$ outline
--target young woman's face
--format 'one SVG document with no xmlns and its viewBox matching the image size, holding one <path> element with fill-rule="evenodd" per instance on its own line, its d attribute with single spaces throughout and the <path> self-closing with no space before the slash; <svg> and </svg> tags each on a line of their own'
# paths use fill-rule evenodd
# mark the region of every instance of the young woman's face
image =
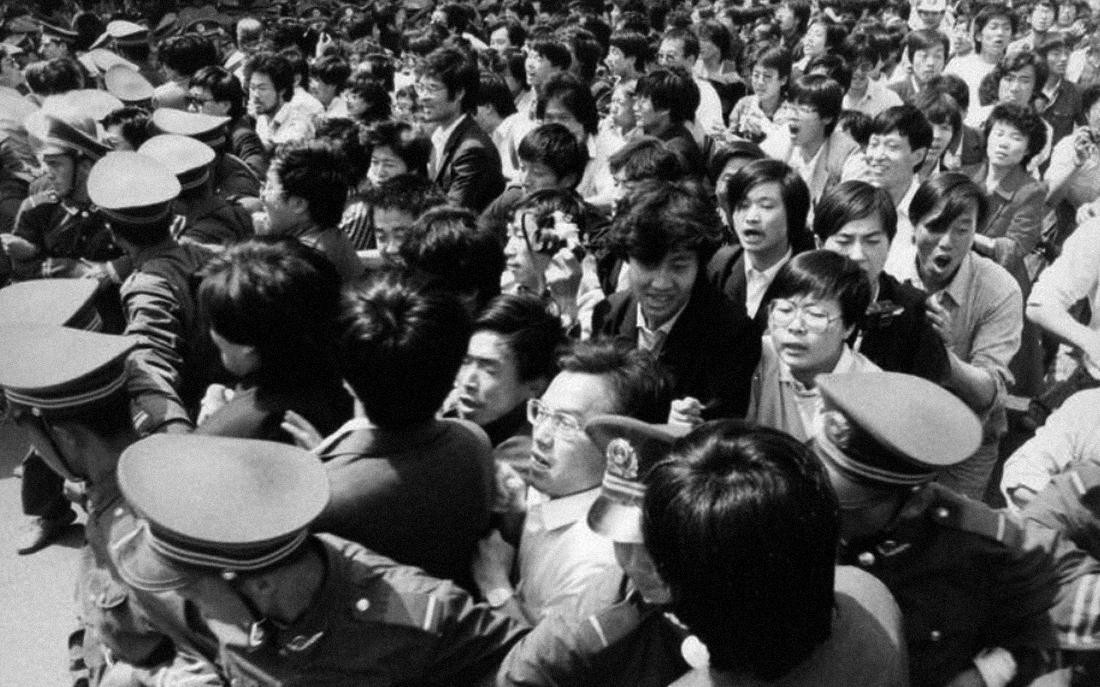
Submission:
<svg viewBox="0 0 1100 687">
<path fill-rule="evenodd" d="M 769 305 L 769 330 L 779 356 L 797 375 L 804 376 L 831 372 L 835 367 L 844 347 L 847 334 L 841 315 L 840 303 L 834 298 L 818 298 L 809 294 L 799 294 L 786 299 L 775 299 Z"/>
<path fill-rule="evenodd" d="M 819 56 L 825 52 L 827 35 L 826 28 L 823 24 L 815 23 L 810 26 L 803 40 L 804 55 L 812 57 Z"/>
</svg>

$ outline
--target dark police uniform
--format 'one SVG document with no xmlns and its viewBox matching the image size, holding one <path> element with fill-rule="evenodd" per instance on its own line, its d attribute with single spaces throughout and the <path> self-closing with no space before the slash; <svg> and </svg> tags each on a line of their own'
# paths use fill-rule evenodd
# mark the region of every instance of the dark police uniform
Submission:
<svg viewBox="0 0 1100 687">
<path fill-rule="evenodd" d="M 958 399 L 932 382 L 905 374 L 884 372 L 853 375 L 820 375 L 817 380 L 824 404 L 813 448 L 827 469 L 842 508 L 842 526 L 866 510 L 898 499 L 900 505 L 893 519 L 862 539 L 843 542 L 839 562 L 859 566 L 878 577 L 894 595 L 904 615 L 913 686 L 940 686 L 976 666 L 974 659 L 987 649 L 1009 650 L 1016 662 L 1016 676 L 1034 676 L 1044 667 L 1040 651 L 1059 647 L 1048 612 L 1057 604 L 1061 585 L 1054 565 L 1043 548 L 1028 545 L 1023 529 L 1009 516 L 931 482 L 940 470 L 966 459 L 980 442 L 981 428 L 977 417 Z"/>
<path fill-rule="evenodd" d="M 477 603 L 451 582 L 438 580 L 332 535 L 312 535 L 306 530 L 328 501 L 328 480 L 319 458 L 296 447 L 262 441 L 191 435 L 155 435 L 138 442 L 124 452 L 119 464 L 119 483 L 124 494 L 146 523 L 111 549 L 124 580 L 136 588 L 162 593 L 188 585 L 218 645 L 218 670 L 231 685 L 467 685 L 495 668 L 505 653 L 527 629 Z M 282 585 L 317 584 L 309 604 L 296 619 L 280 624 L 263 618 L 234 584 L 239 576 L 303 570 L 289 567 L 308 556 L 320 562 L 320 579 L 290 580 Z"/>
<path fill-rule="evenodd" d="M 138 345 L 131 354 L 128 387 L 132 402 L 135 428 L 143 435 L 164 430 L 170 425 L 191 427 L 191 414 L 204 390 L 208 368 L 202 363 L 209 353 L 204 332 L 199 325 L 194 290 L 196 275 L 212 254 L 210 250 L 195 244 L 180 245 L 169 237 L 157 244 L 141 248 L 132 255 L 133 272 L 121 285 L 121 300 L 126 323 L 125 334 L 137 337 Z M 167 168 L 151 158 L 134 152 L 115 152 L 105 157 L 92 168 L 88 178 L 88 194 L 109 219 L 131 226 L 149 225 L 154 231 L 167 216 L 182 187 Z"/>
<path fill-rule="evenodd" d="M 217 154 L 212 171 L 215 194 L 228 200 L 244 197 L 259 198 L 261 179 L 243 160 L 226 151 L 228 136 L 227 126 L 230 121 L 228 117 L 221 117 L 166 108 L 160 108 L 153 112 L 152 120 L 155 127 L 162 133 L 190 136 L 210 146 Z"/>
</svg>

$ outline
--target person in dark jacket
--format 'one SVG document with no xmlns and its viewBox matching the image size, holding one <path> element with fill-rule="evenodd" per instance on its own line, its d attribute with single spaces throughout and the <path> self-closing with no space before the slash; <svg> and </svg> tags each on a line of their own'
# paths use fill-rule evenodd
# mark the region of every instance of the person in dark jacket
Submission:
<svg viewBox="0 0 1100 687">
<path fill-rule="evenodd" d="M 630 290 L 615 294 L 597 306 L 593 316 L 593 334 L 620 338 L 654 354 L 673 376 L 673 393 L 684 405 L 684 412 L 707 419 L 745 415 L 752 375 L 760 354 L 760 340 L 743 309 L 728 301 L 706 280 L 705 266 L 721 240 L 719 220 L 707 202 L 688 190 L 666 183 L 652 182 L 638 188 L 625 202 L 612 225 L 610 243 L 630 270 Z"/>
<path fill-rule="evenodd" d="M 705 159 L 688 126 L 693 121 L 700 98 L 698 86 L 687 72 L 677 67 L 652 71 L 638 80 L 635 93 L 634 112 L 638 125 L 646 135 L 654 136 L 663 141 L 668 148 L 679 155 L 689 176 L 701 180 L 706 174 Z"/>
</svg>

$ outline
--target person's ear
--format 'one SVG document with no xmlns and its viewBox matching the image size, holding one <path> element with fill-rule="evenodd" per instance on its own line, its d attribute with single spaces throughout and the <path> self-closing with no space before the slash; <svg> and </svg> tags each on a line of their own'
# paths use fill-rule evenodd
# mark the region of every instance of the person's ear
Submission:
<svg viewBox="0 0 1100 687">
<path fill-rule="evenodd" d="M 287 200 L 286 203 L 293 212 L 300 215 L 308 213 L 308 204 L 305 199 L 297 196 L 287 196 Z"/>
</svg>

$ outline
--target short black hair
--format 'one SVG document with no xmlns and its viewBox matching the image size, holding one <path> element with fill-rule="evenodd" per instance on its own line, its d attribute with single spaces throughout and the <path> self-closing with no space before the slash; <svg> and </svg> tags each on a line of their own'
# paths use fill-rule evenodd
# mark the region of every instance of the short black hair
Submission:
<svg viewBox="0 0 1100 687">
<path fill-rule="evenodd" d="M 500 293 L 500 278 L 505 266 L 503 248 L 497 235 L 478 226 L 477 217 L 467 209 L 449 206 L 431 208 L 419 216 L 401 246 L 400 255 L 405 265 L 414 272 L 431 279 L 440 287 L 453 293 L 475 296 L 475 311 L 480 311 L 486 304 Z"/>
<path fill-rule="evenodd" d="M 789 298 L 800 295 L 809 295 L 821 299 L 834 299 L 839 303 L 844 327 L 851 327 L 862 320 L 871 301 L 871 287 L 866 273 L 856 262 L 845 256 L 830 250 L 813 250 L 794 255 L 777 273 L 770 290 L 774 299 Z"/>
<path fill-rule="evenodd" d="M 244 93 L 241 83 L 235 74 L 217 65 L 204 66 L 194 73 L 189 82 L 189 86 L 193 88 L 202 88 L 210 91 L 212 98 L 217 102 L 225 102 L 229 103 L 228 115 L 232 120 L 236 120 L 245 113 Z"/>
<path fill-rule="evenodd" d="M 950 96 L 960 108 L 960 111 L 965 111 L 969 109 L 969 88 L 965 81 L 956 75 L 947 73 L 938 75 L 929 80 L 925 87 L 925 91 L 931 91 L 943 93 Z"/>
<path fill-rule="evenodd" d="M 696 254 L 700 265 L 704 265 L 722 243 L 723 236 L 718 216 L 714 210 L 713 205 L 696 193 L 680 186 L 666 182 L 650 181 L 641 185 L 624 198 L 617 210 L 611 226 L 608 247 L 623 259 L 635 259 L 645 265 L 657 265 L 671 252 L 686 250 Z"/>
<path fill-rule="evenodd" d="M 848 223 L 874 216 L 878 217 L 883 230 L 889 241 L 893 241 L 897 230 L 897 210 L 888 192 L 863 181 L 855 180 L 847 180 L 826 192 L 814 207 L 813 232 L 822 243 L 838 232 Z"/>
<path fill-rule="evenodd" d="M 621 173 L 624 181 L 639 181 L 647 179 L 673 182 L 682 180 L 686 174 L 682 160 L 679 155 L 672 151 L 660 140 L 654 137 L 643 136 L 629 142 L 609 157 L 609 169 L 613 175 Z"/>
<path fill-rule="evenodd" d="M 165 39 L 159 44 L 157 54 L 159 61 L 177 73 L 189 77 L 203 67 L 217 65 L 219 61 L 217 51 L 212 41 L 196 33 L 189 33 L 178 36 L 173 36 Z"/>
<path fill-rule="evenodd" d="M 644 542 L 660 576 L 672 592 L 672 611 L 707 647 L 713 669 L 750 674 L 756 680 L 771 682 L 790 672 L 830 636 L 834 609 L 835 553 L 839 540 L 839 506 L 823 466 L 807 447 L 785 433 L 736 420 L 711 421 L 674 443 L 671 454 L 646 474 L 642 524 Z"/>
<path fill-rule="evenodd" d="M 731 59 L 732 41 L 729 30 L 724 25 L 717 21 L 713 20 L 707 20 L 700 23 L 697 29 L 698 37 L 700 42 L 704 40 L 711 42 L 718 48 L 721 60 L 727 60 Z"/>
<path fill-rule="evenodd" d="M 546 109 L 551 100 L 557 100 L 572 113 L 588 134 L 593 135 L 598 131 L 599 115 L 595 99 L 589 86 L 585 84 L 576 76 L 570 73 L 554 74 L 542 87 L 539 92 L 536 107 L 536 115 L 540 120 L 544 118 Z"/>
<path fill-rule="evenodd" d="M 418 129 L 407 123 L 394 121 L 381 121 L 367 129 L 365 137 L 367 146 L 371 150 L 382 147 L 388 148 L 405 163 L 409 173 L 427 178 L 427 167 L 431 153 L 431 141 L 419 133 Z"/>
<path fill-rule="evenodd" d="M 338 227 L 341 219 L 347 195 L 349 183 L 344 158 L 331 146 L 317 140 L 293 144 L 289 144 L 279 150 L 270 165 L 286 195 L 301 198 L 306 202 L 309 216 L 320 228 Z"/>
<path fill-rule="evenodd" d="M 415 218 L 432 208 L 444 204 L 445 198 L 430 180 L 424 177 L 412 174 L 403 174 L 391 178 L 370 189 L 367 194 L 367 199 L 375 210 L 398 210 Z"/>
<path fill-rule="evenodd" d="M 288 102 L 293 97 L 294 79 L 294 71 L 289 61 L 283 56 L 270 53 L 258 53 L 246 63 L 245 74 L 246 79 L 250 82 L 252 74 L 259 73 L 269 77 L 276 91 L 283 102 Z"/>
<path fill-rule="evenodd" d="M 872 123 L 871 134 L 883 136 L 896 132 L 907 141 L 912 151 L 929 148 L 932 144 L 933 134 L 932 127 L 924 113 L 912 104 L 904 104 L 886 109 L 875 116 Z"/>
<path fill-rule="evenodd" d="M 361 122 L 368 123 L 380 122 L 389 119 L 391 115 L 391 99 L 389 93 L 381 82 L 365 73 L 356 73 L 346 84 L 345 92 L 351 93 L 362 99 L 366 104 L 366 109 L 357 117 Z"/>
<path fill-rule="evenodd" d="M 527 32 L 523 25 L 514 20 L 507 20 L 499 22 L 491 27 L 488 32 L 490 36 L 502 28 L 506 30 L 509 42 L 513 48 L 520 48 L 524 45 L 527 36 Z"/>
<path fill-rule="evenodd" d="M 130 106 L 126 106 L 112 111 L 100 122 L 105 130 L 118 125 L 122 136 L 135 151 L 146 141 L 154 135 L 154 129 L 148 111 L 142 108 Z"/>
<path fill-rule="evenodd" d="M 756 186 L 766 183 L 775 183 L 779 184 L 788 224 L 788 243 L 793 247 L 812 244 L 806 225 L 811 202 L 809 189 L 801 176 L 785 163 L 772 159 L 761 159 L 750 162 L 735 173 L 727 182 L 727 192 L 731 208 L 736 208 Z"/>
<path fill-rule="evenodd" d="M 911 63 L 916 50 L 926 51 L 938 46 L 942 47 L 945 61 L 948 57 L 950 50 L 950 42 L 948 37 L 944 34 L 937 30 L 921 29 L 921 30 L 910 32 L 906 38 L 906 54 Z"/>
<path fill-rule="evenodd" d="M 612 339 L 604 339 L 590 342 L 577 342 L 559 358 L 558 363 L 562 372 L 593 375 L 608 378 L 614 391 L 615 403 L 609 412 L 628 416 L 645 422 L 656 423 L 664 422 L 667 418 L 672 398 L 672 389 L 670 379 L 649 353 Z"/>
<path fill-rule="evenodd" d="M 567 47 L 560 40 L 550 37 L 542 37 L 533 39 L 529 36 L 527 50 L 535 53 L 545 58 L 554 66 L 562 70 L 568 70 L 572 64 L 572 57 Z"/>
<path fill-rule="evenodd" d="M 1025 167 L 1035 155 L 1042 151 L 1047 141 L 1047 133 L 1046 124 L 1037 113 L 1029 107 L 1022 106 L 1015 103 L 1000 103 L 994 107 L 983 127 L 983 140 L 987 142 L 993 125 L 998 122 L 1005 123 L 1017 129 L 1028 141 L 1027 149 L 1020 165 Z"/>
<path fill-rule="evenodd" d="M 661 37 L 661 41 L 681 41 L 683 44 L 683 53 L 685 58 L 698 57 L 700 50 L 699 38 L 692 32 L 688 30 L 680 28 L 669 28 Z"/>
<path fill-rule="evenodd" d="M 798 32 L 803 33 L 807 29 L 812 10 L 811 3 L 807 0 L 783 0 L 776 8 L 783 5 L 787 6 L 795 17 L 798 24 Z"/>
<path fill-rule="evenodd" d="M 560 179 L 574 174 L 575 185 L 580 183 L 589 160 L 588 149 L 563 125 L 558 123 L 542 124 L 527 133 L 520 142 L 517 151 L 518 158 L 525 163 L 537 163 L 547 165 Z"/>
<path fill-rule="evenodd" d="M 387 93 L 393 92 L 395 88 L 395 79 L 396 71 L 394 60 L 388 55 L 375 49 L 363 56 L 356 68 L 357 73 L 366 74 L 378 81 L 382 84 Z"/>
<path fill-rule="evenodd" d="M 972 206 L 977 210 L 977 231 L 982 229 L 988 214 L 988 200 L 983 189 L 965 174 L 957 172 L 947 172 L 932 176 L 918 187 L 910 203 L 909 218 L 914 227 L 922 223 L 931 231 L 941 234 L 954 221 Z M 939 208 L 935 217 L 929 216 Z"/>
<path fill-rule="evenodd" d="M 643 34 L 633 31 L 623 30 L 613 33 L 610 38 L 610 46 L 618 48 L 624 56 L 634 61 L 634 67 L 637 72 L 644 72 L 646 65 L 651 53 L 650 41 Z"/>
<path fill-rule="evenodd" d="M 265 391 L 293 388 L 305 381 L 326 377 L 336 378 L 334 341 L 340 304 L 340 277 L 331 261 L 318 251 L 292 238 L 258 237 L 235 245 L 211 259 L 202 270 L 202 281 L 198 289 L 198 301 L 203 319 L 221 336 L 234 343 L 256 347 L 259 354 L 258 384 Z"/>
<path fill-rule="evenodd" d="M 500 75 L 483 71 L 480 75 L 479 86 L 476 101 L 477 106 L 489 105 L 499 117 L 505 118 L 517 112 L 514 99 L 505 81 Z"/>
<path fill-rule="evenodd" d="M 83 68 L 73 59 L 65 57 L 31 63 L 25 68 L 24 75 L 31 92 L 38 96 L 45 96 L 62 94 L 83 88 L 85 83 Z"/>
<path fill-rule="evenodd" d="M 454 98 L 458 90 L 463 92 L 460 104 L 462 111 L 469 112 L 475 108 L 479 79 L 477 63 L 462 51 L 456 48 L 444 47 L 433 51 L 424 59 L 421 69 L 421 75 L 437 79 L 443 84 L 447 91 L 448 98 Z"/>
<path fill-rule="evenodd" d="M 790 101 L 795 104 L 811 106 L 816 110 L 819 116 L 824 121 L 824 133 L 826 137 L 832 133 L 837 124 L 839 115 L 842 109 L 844 94 L 844 90 L 838 82 L 824 75 L 809 73 L 798 78 L 792 87 Z"/>
<path fill-rule="evenodd" d="M 470 318 L 457 297 L 438 289 L 424 290 L 406 283 L 392 273 L 349 288 L 345 293 L 339 327 L 341 333 L 337 341 L 337 358 L 342 375 L 363 405 L 364 411 L 372 423 L 382 428 L 400 428 L 428 421 L 436 414 L 450 390 L 465 354 L 470 333 Z"/>
<path fill-rule="evenodd" d="M 852 75 L 852 67 L 855 63 L 835 53 L 825 53 L 809 59 L 803 75 L 819 75 L 827 77 L 840 85 L 843 94 L 850 88 Z M 794 87 L 792 83 L 792 93 Z"/>
<path fill-rule="evenodd" d="M 638 79 L 634 98 L 649 98 L 655 110 L 664 110 L 668 112 L 670 120 L 673 124 L 693 121 L 700 102 L 700 94 L 699 87 L 685 70 L 676 67 L 653 70 Z"/>
<path fill-rule="evenodd" d="M 347 60 L 339 55 L 324 55 L 313 64 L 310 75 L 325 84 L 336 88 L 338 92 L 343 89 L 351 74 L 351 67 Z"/>
<path fill-rule="evenodd" d="M 493 299 L 479 315 L 473 324 L 473 332 L 488 331 L 499 335 L 515 359 L 518 376 L 521 381 L 527 382 L 541 378 L 550 381 L 558 371 L 557 358 L 560 350 L 568 341 L 562 328 L 560 319 L 548 311 L 543 301 L 533 294 L 505 294 Z"/>
<path fill-rule="evenodd" d="M 792 60 L 790 52 L 784 48 L 778 46 L 765 49 L 764 51 L 757 55 L 754 65 L 764 68 L 775 69 L 779 76 L 780 80 L 785 82 L 790 78 L 792 67 Z"/>
</svg>

